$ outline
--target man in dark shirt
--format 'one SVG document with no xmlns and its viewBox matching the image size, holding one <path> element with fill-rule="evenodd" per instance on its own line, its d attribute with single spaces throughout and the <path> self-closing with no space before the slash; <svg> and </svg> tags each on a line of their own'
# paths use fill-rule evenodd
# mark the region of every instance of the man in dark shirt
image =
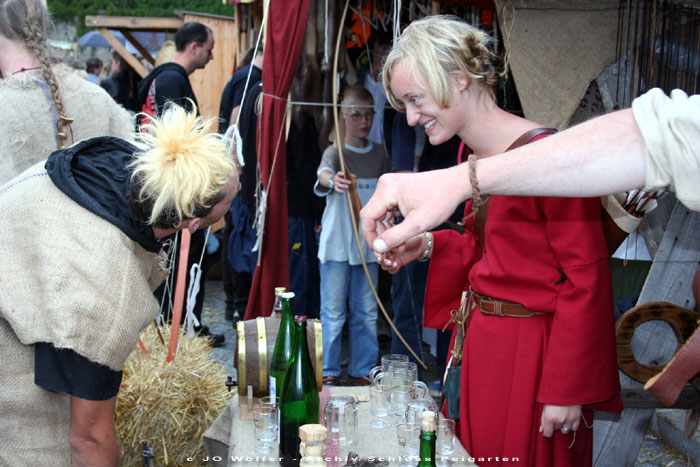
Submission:
<svg viewBox="0 0 700 467">
<path fill-rule="evenodd" d="M 174 59 L 157 67 L 142 80 L 139 86 L 138 97 L 144 112 L 150 115 L 159 115 L 163 112 L 166 102 L 171 101 L 191 110 L 189 99 L 197 106 L 197 101 L 191 86 L 188 76 L 196 70 L 204 68 L 213 57 L 214 39 L 212 31 L 209 27 L 197 22 L 188 22 L 179 28 L 175 37 L 176 51 Z"/>
</svg>

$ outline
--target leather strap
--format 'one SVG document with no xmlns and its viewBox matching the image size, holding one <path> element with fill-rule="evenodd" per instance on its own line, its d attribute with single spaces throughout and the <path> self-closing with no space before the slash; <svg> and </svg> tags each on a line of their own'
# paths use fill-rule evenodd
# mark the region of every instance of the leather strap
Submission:
<svg viewBox="0 0 700 467">
<path fill-rule="evenodd" d="M 488 211 L 488 204 L 491 196 L 487 196 L 483 201 L 478 211 L 475 215 L 473 226 L 473 229 L 482 248 L 482 252 L 486 252 L 485 245 L 485 234 L 484 234 Z M 524 133 L 519 137 L 508 147 L 506 151 L 509 151 L 529 143 L 538 136 L 545 134 L 550 135 L 556 133 L 556 129 L 544 127 L 537 128 L 534 128 Z"/>
<path fill-rule="evenodd" d="M 510 302 L 481 295 L 473 292 L 474 300 L 483 314 L 499 316 L 516 317 L 529 317 L 540 314 L 544 312 L 535 312 L 528 309 L 522 305 L 514 302 Z"/>
</svg>

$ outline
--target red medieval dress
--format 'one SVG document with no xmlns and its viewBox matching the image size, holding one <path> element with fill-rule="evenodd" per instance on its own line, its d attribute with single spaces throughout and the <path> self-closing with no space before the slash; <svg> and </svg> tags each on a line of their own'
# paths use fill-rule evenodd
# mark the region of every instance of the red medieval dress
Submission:
<svg viewBox="0 0 700 467">
<path fill-rule="evenodd" d="M 482 314 L 477 307 L 472 313 L 466 336 L 462 363 L 459 430 L 462 443 L 478 465 L 583 466 L 592 464 L 592 410 L 620 412 L 622 408 L 616 356 L 612 292 L 608 255 L 601 222 L 601 206 L 598 198 L 509 197 L 491 196 L 485 233 L 486 251 L 483 255 L 473 230 L 473 216 L 467 222 L 465 235 L 450 231 L 436 231 L 425 300 L 425 326 L 441 329 L 449 318 L 450 310 L 458 309 L 461 292 L 470 286 L 479 294 L 521 304 L 532 311 L 545 312 L 531 317 L 503 317 Z M 543 404 L 564 406 L 583 405 L 583 419 L 576 435 L 557 432 L 550 439 L 538 433 Z M 471 212 L 471 203 L 467 203 L 466 211 Z"/>
</svg>

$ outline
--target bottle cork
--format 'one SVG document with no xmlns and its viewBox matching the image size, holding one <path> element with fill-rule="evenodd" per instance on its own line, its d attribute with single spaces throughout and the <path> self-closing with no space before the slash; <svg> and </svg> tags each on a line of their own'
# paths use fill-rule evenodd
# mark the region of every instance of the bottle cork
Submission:
<svg viewBox="0 0 700 467">
<path fill-rule="evenodd" d="M 306 424 L 299 427 L 299 437 L 301 441 L 300 446 L 300 454 L 303 456 L 299 462 L 300 467 L 326 467 L 326 462 L 323 457 L 326 451 L 325 441 L 327 436 L 327 428 L 319 424 Z"/>
<path fill-rule="evenodd" d="M 299 437 L 302 442 L 321 441 L 325 441 L 327 436 L 327 428 L 320 424 L 306 424 L 299 427 Z"/>
<path fill-rule="evenodd" d="M 421 431 L 426 432 L 435 432 L 435 412 L 433 411 L 427 410 L 422 412 L 421 427 Z"/>
</svg>

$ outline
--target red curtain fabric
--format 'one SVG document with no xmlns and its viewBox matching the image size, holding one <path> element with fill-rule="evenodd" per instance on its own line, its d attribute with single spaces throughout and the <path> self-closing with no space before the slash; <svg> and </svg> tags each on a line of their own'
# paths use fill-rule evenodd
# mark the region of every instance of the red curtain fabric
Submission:
<svg viewBox="0 0 700 467">
<path fill-rule="evenodd" d="M 288 247 L 288 225 L 286 179 L 286 141 L 282 124 L 286 110 L 286 101 L 303 46 L 310 0 L 270 0 L 263 66 L 263 105 L 258 135 L 260 151 L 258 155 L 259 167 L 263 186 L 268 195 L 261 261 L 254 274 L 244 320 L 270 315 L 274 300 L 274 286 L 289 286 Z"/>
</svg>

